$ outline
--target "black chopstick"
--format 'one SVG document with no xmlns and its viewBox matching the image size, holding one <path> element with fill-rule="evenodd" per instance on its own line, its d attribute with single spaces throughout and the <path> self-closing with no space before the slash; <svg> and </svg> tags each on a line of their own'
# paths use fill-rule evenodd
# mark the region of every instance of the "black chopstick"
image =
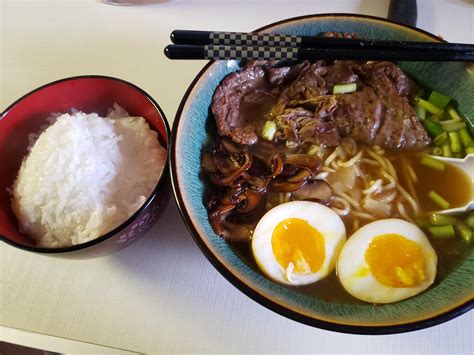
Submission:
<svg viewBox="0 0 474 355">
<path fill-rule="evenodd" d="M 273 59 L 294 61 L 303 60 L 376 60 L 403 61 L 474 61 L 474 51 L 461 53 L 455 52 L 445 52 L 433 53 L 429 51 L 406 51 L 402 52 L 398 51 L 371 50 L 351 49 L 352 50 L 325 48 L 327 49 L 311 48 L 281 47 L 259 46 L 230 46 L 208 45 L 168 45 L 164 51 L 166 56 L 171 59 Z"/>
<path fill-rule="evenodd" d="M 379 40 L 369 40 L 313 36 L 303 36 L 256 33 L 228 32 L 196 31 L 192 30 L 174 30 L 170 36 L 172 42 L 176 44 L 195 45 L 226 45 L 249 46 L 266 46 L 287 47 L 310 48 L 325 49 L 323 48 L 373 50 L 398 51 L 430 51 L 434 53 L 443 52 L 474 52 L 474 45 L 462 43 L 432 42 L 395 41 Z"/>
</svg>

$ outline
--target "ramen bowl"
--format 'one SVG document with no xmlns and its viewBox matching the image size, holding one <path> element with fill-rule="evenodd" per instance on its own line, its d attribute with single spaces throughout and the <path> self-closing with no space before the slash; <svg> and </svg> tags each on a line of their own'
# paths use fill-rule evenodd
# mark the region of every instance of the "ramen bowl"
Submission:
<svg viewBox="0 0 474 355">
<path fill-rule="evenodd" d="M 425 328 L 447 321 L 473 308 L 474 262 L 474 253 L 471 245 L 466 257 L 459 261 L 453 270 L 437 280 L 427 291 L 404 301 L 382 305 L 358 302 L 332 301 L 314 297 L 296 287 L 288 287 L 274 282 L 264 276 L 253 261 L 239 249 L 216 235 L 208 220 L 208 214 L 204 202 L 204 184 L 200 177 L 200 161 L 202 150 L 215 130 L 215 124 L 209 110 L 213 93 L 223 78 L 240 67 L 237 61 L 215 61 L 207 64 L 192 82 L 180 104 L 174 123 L 171 147 L 171 170 L 174 192 L 183 218 L 194 239 L 206 257 L 223 276 L 246 295 L 269 309 L 289 318 L 311 326 L 340 332 L 363 334 L 385 334 L 405 332 Z M 266 26 L 257 31 L 298 35 L 315 35 L 322 32 L 356 32 L 361 38 L 374 39 L 424 41 L 441 41 L 438 37 L 424 31 L 379 18 L 345 14 L 313 15 L 289 19 Z M 472 120 L 474 116 L 474 101 L 472 95 L 474 83 L 474 76 L 465 63 L 398 62 L 403 70 L 423 87 L 428 87 L 455 98 L 460 111 Z"/>
<path fill-rule="evenodd" d="M 18 221 L 11 208 L 10 197 L 7 189 L 11 187 L 19 170 L 24 156 L 26 155 L 29 143 L 28 135 L 38 133 L 43 125 L 48 124 L 47 119 L 54 112 L 69 112 L 73 109 L 88 113 L 95 112 L 104 117 L 110 107 L 117 103 L 134 116 L 143 116 L 151 128 L 157 132 L 161 147 L 168 148 L 169 128 L 166 119 L 160 107 L 148 94 L 136 86 L 123 80 L 111 77 L 91 75 L 68 78 L 47 84 L 27 94 L 11 105 L 1 114 L 0 125 L 0 160 L 2 165 L 0 177 L 0 239 L 11 246 L 27 251 L 52 256 L 75 259 L 93 258 L 109 254 L 124 248 L 144 234 L 158 219 L 167 201 L 170 197 L 169 188 L 161 188 L 167 179 L 167 162 L 151 194 L 136 212 L 112 230 L 90 241 L 66 247 L 54 248 L 38 247 L 33 239 L 19 230 Z"/>
</svg>

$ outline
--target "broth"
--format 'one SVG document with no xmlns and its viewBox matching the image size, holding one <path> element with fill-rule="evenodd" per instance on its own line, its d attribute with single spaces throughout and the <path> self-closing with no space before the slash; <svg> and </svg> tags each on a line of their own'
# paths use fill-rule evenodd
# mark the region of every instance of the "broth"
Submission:
<svg viewBox="0 0 474 355">
<path fill-rule="evenodd" d="M 466 204 L 474 191 L 469 177 L 460 169 L 447 163 L 444 171 L 438 171 L 422 165 L 420 161 L 423 154 L 419 153 L 385 151 L 384 155 L 394 166 L 399 184 L 413 195 L 418 202 L 422 213 L 416 217 L 411 210 L 408 216 L 414 220 L 419 217 L 439 209 L 436 205 L 427 195 L 432 190 L 444 197 L 450 203 L 450 207 L 458 207 Z M 310 285 L 296 287 L 283 285 L 298 293 L 331 302 L 343 304 L 363 304 L 364 302 L 357 299 L 350 295 L 341 285 L 335 271 L 323 279 Z M 458 237 L 451 239 L 434 239 L 425 231 L 438 256 L 437 280 L 447 275 L 467 256 L 470 248 L 468 244 Z M 258 143 L 247 147 L 249 152 L 263 161 L 269 161 L 272 156 L 277 153 L 286 154 L 302 153 L 308 151 L 308 145 L 291 148 L 281 144 L 276 144 L 260 140 Z M 253 229 L 264 214 L 273 207 L 285 201 L 281 201 L 281 194 L 276 192 L 265 192 L 266 203 L 251 214 L 231 216 L 230 222 L 250 225 Z M 246 244 L 231 244 L 231 249 L 246 263 L 252 266 L 258 273 L 260 271 L 254 259 L 250 246 Z M 347 238 L 351 236 L 356 230 L 372 220 L 361 220 L 358 227 L 354 228 L 353 219 L 349 216 L 341 216 L 346 228 Z M 375 174 L 380 167 L 368 165 L 364 170 L 368 175 Z M 409 166 L 416 176 L 416 183 L 410 177 Z M 330 154 L 334 148 L 330 148 L 326 155 Z M 396 214 L 387 217 L 401 217 Z M 208 189 L 212 189 L 212 185 L 208 185 Z M 461 214 L 461 218 L 467 214 Z"/>
</svg>

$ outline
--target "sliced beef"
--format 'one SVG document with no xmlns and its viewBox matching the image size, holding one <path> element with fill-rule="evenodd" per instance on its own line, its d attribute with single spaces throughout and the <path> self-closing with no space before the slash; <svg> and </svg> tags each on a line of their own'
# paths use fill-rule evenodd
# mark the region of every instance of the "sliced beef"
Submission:
<svg viewBox="0 0 474 355">
<path fill-rule="evenodd" d="M 416 86 L 395 64 L 387 62 L 373 62 L 361 66 L 359 75 L 358 90 L 352 94 L 337 95 L 338 104 L 334 114 L 339 133 L 343 136 L 349 136 L 360 142 L 371 145 L 378 145 L 390 149 L 408 149 L 417 150 L 422 149 L 430 143 L 430 139 L 418 118 L 416 112 L 409 102 L 409 97 L 416 92 Z"/>
<path fill-rule="evenodd" d="M 211 109 L 216 119 L 217 127 L 219 135 L 226 135 L 231 137 L 235 142 L 243 144 L 254 144 L 257 140 L 257 132 L 261 131 L 264 121 L 262 117 L 269 112 L 272 106 L 276 101 L 286 81 L 294 80 L 301 70 L 306 64 L 301 64 L 290 67 L 272 68 L 267 61 L 252 61 L 247 63 L 243 69 L 233 73 L 225 78 L 216 90 L 213 97 Z"/>
<path fill-rule="evenodd" d="M 305 142 L 335 146 L 339 144 L 342 137 L 349 136 L 360 142 L 371 145 L 375 144 L 390 149 L 420 150 L 429 144 L 430 140 L 408 99 L 416 92 L 416 86 L 395 64 L 388 62 L 370 62 L 336 61 L 328 65 L 321 61 L 313 63 L 304 62 L 291 67 L 274 68 L 265 61 L 254 61 L 247 64 L 244 69 L 228 76 L 215 91 L 212 104 L 212 111 L 216 119 L 219 134 L 229 136 L 236 142 L 244 144 L 252 144 L 256 142 L 266 120 L 271 119 L 278 125 L 275 139 L 287 141 L 295 145 Z M 357 92 L 332 96 L 332 89 L 335 84 L 357 83 Z"/>
</svg>

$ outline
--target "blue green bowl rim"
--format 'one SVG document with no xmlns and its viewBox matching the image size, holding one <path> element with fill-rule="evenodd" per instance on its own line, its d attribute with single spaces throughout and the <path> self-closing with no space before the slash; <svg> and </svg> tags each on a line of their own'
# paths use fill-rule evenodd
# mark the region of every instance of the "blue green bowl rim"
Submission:
<svg viewBox="0 0 474 355">
<path fill-rule="evenodd" d="M 273 301 L 269 298 L 254 290 L 246 284 L 223 265 L 207 246 L 194 226 L 180 191 L 177 175 L 176 158 L 176 141 L 178 128 L 184 107 L 197 83 L 216 60 L 210 60 L 199 72 L 188 87 L 178 107 L 172 127 L 169 154 L 171 180 L 173 192 L 180 214 L 199 249 L 219 273 L 235 287 L 247 296 L 261 305 L 283 316 L 295 321 L 314 327 L 337 332 L 352 334 L 375 335 L 382 335 L 402 333 L 428 328 L 451 320 L 473 309 L 474 305 L 473 299 L 432 317 L 417 321 L 393 325 L 380 325 L 374 326 L 354 325 L 337 323 L 314 318 L 287 308 Z M 345 13 L 325 13 L 305 15 L 289 18 L 272 23 L 257 29 L 253 32 L 260 32 L 285 23 L 302 20 L 327 17 L 332 18 L 352 18 L 376 21 L 412 30 L 432 38 L 436 41 L 445 42 L 439 37 L 421 29 L 376 16 Z"/>
</svg>

